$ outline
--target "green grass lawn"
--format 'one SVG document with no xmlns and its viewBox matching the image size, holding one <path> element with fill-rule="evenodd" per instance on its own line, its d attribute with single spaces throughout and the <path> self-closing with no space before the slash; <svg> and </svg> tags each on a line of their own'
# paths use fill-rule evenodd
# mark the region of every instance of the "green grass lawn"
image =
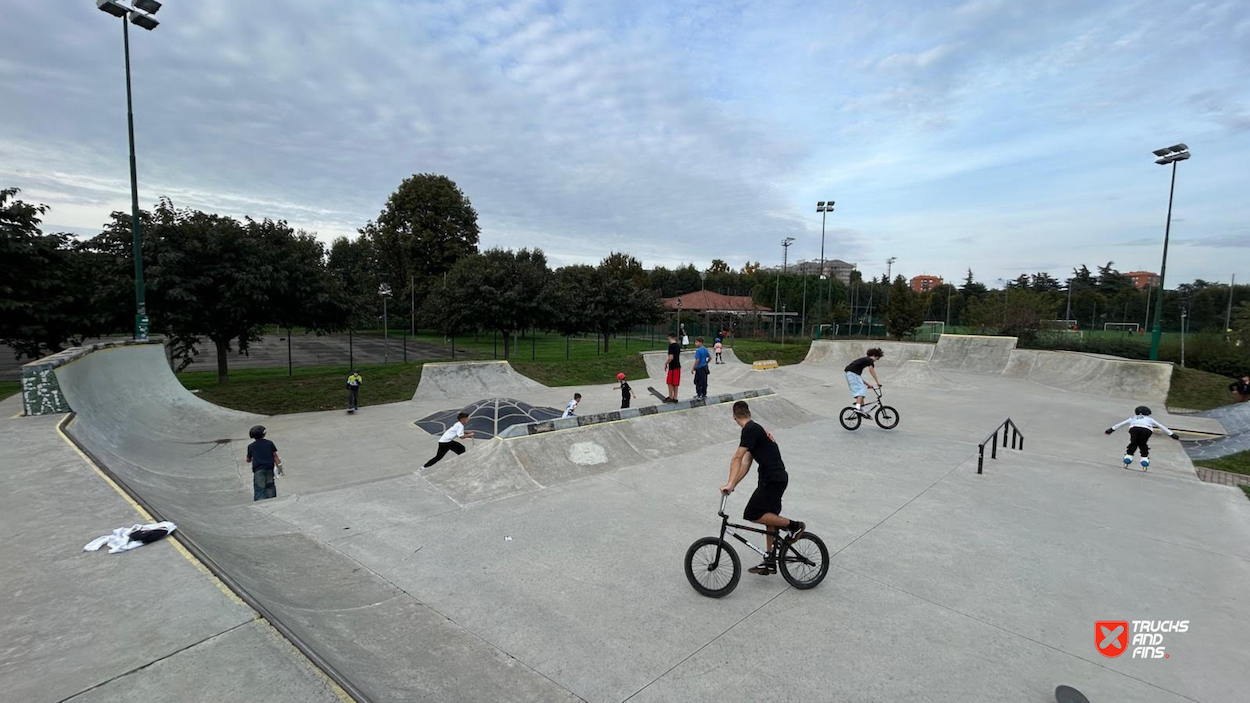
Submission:
<svg viewBox="0 0 1250 703">
<path fill-rule="evenodd" d="M 1167 402 L 1167 406 L 1200 410 L 1206 410 L 1228 404 L 1230 400 L 1228 385 L 1232 380 L 1219 375 L 1197 370 L 1178 367 L 1174 367 Z"/>
<path fill-rule="evenodd" d="M 1241 485 L 1243 486 L 1239 486 L 1243 492 L 1246 496 L 1249 501 L 1250 499 L 1250 486 Z"/>
<path fill-rule="evenodd" d="M 653 344 L 650 336 L 644 337 L 619 335 L 611 339 L 608 351 L 604 351 L 601 339 L 597 344 L 595 335 L 565 337 L 561 335 L 540 333 L 534 337 L 524 336 L 511 351 L 508 361 L 556 362 L 569 360 L 635 356 L 641 351 L 666 349 L 668 340 L 660 332 Z M 472 352 L 477 358 L 490 359 L 505 359 L 502 339 L 494 339 L 490 333 L 480 333 L 475 339 L 474 335 L 458 335 L 455 339 L 455 347 L 458 358 L 462 351 Z M 412 340 L 442 346 L 447 349 L 447 356 L 451 357 L 451 344 L 441 336 L 422 333 Z"/>
<path fill-rule="evenodd" d="M 799 339 L 783 344 L 779 342 L 750 340 L 734 340 L 733 349 L 738 359 L 743 362 L 749 364 L 759 360 L 776 360 L 780 366 L 796 364 L 805 359 L 811 343 L 809 339 Z"/>
<path fill-rule="evenodd" d="M 230 371 L 230 382 L 218 385 L 216 372 L 186 372 L 178 374 L 179 380 L 203 399 L 225 407 L 268 415 L 340 409 L 345 409 L 347 397 L 346 382 L 350 367 L 338 366 L 296 368 L 293 376 L 288 376 L 286 368 L 243 369 Z M 421 364 L 357 365 L 364 381 L 359 398 L 361 407 L 411 399 L 421 376 Z"/>
<path fill-rule="evenodd" d="M 1196 460 L 1192 463 L 1196 465 L 1218 470 L 1246 475 L 1250 475 L 1250 451 L 1245 451 L 1215 459 Z"/>
<path fill-rule="evenodd" d="M 21 391 L 21 386 L 20 382 L 14 381 L 0 381 L 0 400 L 2 400 Z"/>
</svg>

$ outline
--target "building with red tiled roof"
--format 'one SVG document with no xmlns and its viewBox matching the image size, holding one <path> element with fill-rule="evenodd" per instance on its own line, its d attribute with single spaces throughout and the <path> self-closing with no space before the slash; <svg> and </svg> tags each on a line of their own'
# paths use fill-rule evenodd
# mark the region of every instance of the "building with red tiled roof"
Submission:
<svg viewBox="0 0 1250 703">
<path fill-rule="evenodd" d="M 676 297 L 663 299 L 667 309 L 676 311 L 678 307 L 677 300 L 681 300 L 680 309 L 685 312 L 704 313 L 724 313 L 771 312 L 771 308 L 757 304 L 748 296 L 730 296 L 707 290 L 703 290 L 687 293 Z"/>
</svg>

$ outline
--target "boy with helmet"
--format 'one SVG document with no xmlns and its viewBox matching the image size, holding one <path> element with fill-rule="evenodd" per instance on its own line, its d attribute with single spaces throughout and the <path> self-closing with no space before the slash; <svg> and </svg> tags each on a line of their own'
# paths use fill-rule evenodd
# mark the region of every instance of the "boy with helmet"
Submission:
<svg viewBox="0 0 1250 703">
<path fill-rule="evenodd" d="M 1135 451 L 1140 450 L 1142 470 L 1148 470 L 1149 464 L 1149 452 L 1148 441 L 1156 427 L 1162 430 L 1172 438 L 1179 441 L 1179 437 L 1169 429 L 1152 418 L 1150 408 L 1146 406 L 1138 406 L 1133 416 L 1105 430 L 1105 434 L 1109 435 L 1123 426 L 1128 425 L 1130 438 L 1123 461 L 1125 467 L 1131 465 Z"/>
<path fill-rule="evenodd" d="M 252 427 L 249 431 L 249 436 L 254 440 L 247 448 L 246 461 L 252 465 L 254 492 L 254 501 L 276 497 L 275 467 L 278 475 L 283 475 L 282 464 L 277 452 L 276 445 L 271 441 L 265 438 L 266 430 L 265 426 L 258 425 Z"/>
<path fill-rule="evenodd" d="M 624 373 L 618 373 L 616 377 L 619 383 L 618 385 L 613 387 L 614 390 L 620 390 L 622 394 L 621 409 L 626 409 L 630 407 L 630 403 L 631 397 L 636 398 L 636 394 L 632 390 L 632 389 L 625 379 L 626 377 Z"/>
</svg>

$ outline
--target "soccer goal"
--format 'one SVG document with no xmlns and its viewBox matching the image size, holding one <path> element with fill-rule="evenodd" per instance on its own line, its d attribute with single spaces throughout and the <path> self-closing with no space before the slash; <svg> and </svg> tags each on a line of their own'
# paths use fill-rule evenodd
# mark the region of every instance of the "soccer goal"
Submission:
<svg viewBox="0 0 1250 703">
<path fill-rule="evenodd" d="M 1112 322 L 1108 322 L 1104 324 L 1104 331 L 1123 331 L 1133 333 L 1138 333 L 1140 329 L 1140 324 L 1135 322 L 1122 322 L 1118 323 Z"/>
<path fill-rule="evenodd" d="M 1043 329 L 1062 330 L 1072 330 L 1079 327 L 1077 320 L 1043 320 L 1041 323 Z"/>
<path fill-rule="evenodd" d="M 925 321 L 917 332 L 916 338 L 920 340 L 937 341 L 940 336 L 944 333 L 945 323 L 942 321 Z"/>
</svg>

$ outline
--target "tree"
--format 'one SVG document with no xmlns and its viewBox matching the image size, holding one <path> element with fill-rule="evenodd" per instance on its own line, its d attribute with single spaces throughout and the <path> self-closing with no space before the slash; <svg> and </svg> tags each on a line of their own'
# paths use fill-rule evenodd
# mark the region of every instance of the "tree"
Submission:
<svg viewBox="0 0 1250 703">
<path fill-rule="evenodd" d="M 233 218 L 187 209 L 177 210 L 168 199 L 163 199 L 153 213 L 153 225 L 146 234 L 159 242 L 155 258 L 148 267 L 150 286 L 158 295 L 152 311 L 154 327 L 166 330 L 174 357 L 181 360 L 179 370 L 191 364 L 204 335 L 216 346 L 218 383 L 228 382 L 228 357 L 234 341 L 240 353 L 246 353 L 250 342 L 259 340 L 262 326 L 271 320 L 279 284 L 276 270 L 281 264 L 268 258 L 273 249 L 267 248 L 260 232 L 252 230 Z"/>
<path fill-rule="evenodd" d="M 485 252 L 465 257 L 456 262 L 448 273 L 444 287 L 437 299 L 428 299 L 422 311 L 436 320 L 436 325 L 444 330 L 460 331 L 466 324 L 499 333 L 503 337 L 505 359 L 511 357 L 512 334 L 548 321 L 545 313 L 550 274 L 545 256 L 540 249 L 514 251 L 501 249 L 490 249 Z"/>
<path fill-rule="evenodd" d="M 267 219 L 257 221 L 247 217 L 245 226 L 249 237 L 254 239 L 264 253 L 265 261 L 276 263 L 270 274 L 269 287 L 269 301 L 270 319 L 289 330 L 297 326 L 320 334 L 343 328 L 350 322 L 351 302 L 341 284 L 328 270 L 325 247 L 315 236 L 303 231 L 295 232 L 286 222 Z"/>
<path fill-rule="evenodd" d="M 382 282 L 382 275 L 378 269 L 376 247 L 373 240 L 364 235 L 352 240 L 342 237 L 335 239 L 330 246 L 327 263 L 327 269 L 335 280 L 349 312 L 346 322 L 354 327 L 367 310 L 372 310 L 372 303 Z"/>
<path fill-rule="evenodd" d="M 1105 295 L 1113 295 L 1117 293 L 1121 290 L 1130 286 L 1128 279 L 1119 272 L 1113 268 L 1114 262 L 1108 261 L 1105 266 L 1099 266 L 1097 284 L 1099 290 Z"/>
<path fill-rule="evenodd" d="M 101 330 L 101 320 L 93 315 L 90 300 L 95 277 L 87 255 L 75 248 L 68 234 L 43 234 L 40 228 L 41 217 L 49 209 L 43 205 L 32 205 L 16 199 L 18 188 L 0 189 L 0 258 L 4 263 L 0 268 L 0 341 L 14 348 L 17 357 L 37 358 L 47 351 L 59 351 L 67 345 L 78 345 L 85 336 Z M 133 301 L 128 309 L 133 311 Z"/>
<path fill-rule="evenodd" d="M 1242 302 L 1234 309 L 1231 322 L 1232 328 L 1232 335 L 1235 341 L 1243 347 L 1250 348 L 1250 302 Z"/>
<path fill-rule="evenodd" d="M 610 253 L 596 268 L 596 289 L 583 294 L 589 303 L 587 317 L 593 328 L 603 335 L 604 351 L 608 352 L 611 335 L 635 325 L 650 323 L 660 319 L 663 312 L 660 299 L 650 289 L 638 284 L 635 271 L 641 271 L 641 265 L 635 258 L 619 253 Z M 697 270 L 690 264 L 689 269 L 697 275 Z"/>
<path fill-rule="evenodd" d="M 681 295 L 692 292 L 698 291 L 702 288 L 703 282 L 698 269 L 692 264 L 686 264 L 679 267 L 673 272 L 676 279 L 677 291 L 676 295 Z"/>
<path fill-rule="evenodd" d="M 753 262 L 749 261 L 744 264 L 741 270 L 743 274 L 750 276 L 756 275 L 761 270 L 761 265 L 759 261 Z"/>
<path fill-rule="evenodd" d="M 1052 319 L 1055 313 L 1056 302 L 1050 296 L 1024 288 L 1009 290 L 1003 312 L 1002 322 L 999 328 L 1002 333 L 1017 337 L 1021 341 L 1032 341 L 1038 336 L 1043 320 Z"/>
<path fill-rule="evenodd" d="M 975 281 L 971 269 L 969 268 L 965 279 L 960 288 L 960 292 L 966 298 L 983 298 L 987 295 L 988 291 L 985 285 Z"/>
<path fill-rule="evenodd" d="M 1092 288 L 1096 285 L 1096 281 L 1087 266 L 1082 265 L 1078 268 L 1073 270 L 1073 276 L 1069 283 L 1073 288 L 1079 287 Z"/>
<path fill-rule="evenodd" d="M 1061 284 L 1048 273 L 1044 272 L 1037 272 L 1031 277 L 1030 286 L 1032 290 L 1039 292 L 1053 292 L 1061 289 Z"/>
<path fill-rule="evenodd" d="M 395 289 L 406 288 L 412 279 L 423 289 L 428 288 L 432 280 L 448 272 L 459 259 L 477 252 L 480 230 L 477 223 L 477 214 L 469 200 L 453 181 L 445 176 L 433 174 L 416 174 L 404 180 L 390 197 L 375 222 L 368 222 L 360 231 L 361 235 L 369 238 L 374 243 L 377 269 Z"/>
<path fill-rule="evenodd" d="M 713 275 L 722 274 L 729 274 L 731 270 L 728 264 L 724 261 L 720 259 L 713 259 L 706 272 L 709 277 Z"/>
<path fill-rule="evenodd" d="M 1008 289 L 1026 289 L 1030 287 L 1030 277 L 1026 274 L 1021 274 L 1016 278 L 1005 283 Z"/>
<path fill-rule="evenodd" d="M 900 275 L 891 288 L 887 310 L 886 328 L 889 335 L 897 339 L 914 336 L 915 332 L 921 327 L 925 319 L 924 300 L 909 287 Z"/>
</svg>

